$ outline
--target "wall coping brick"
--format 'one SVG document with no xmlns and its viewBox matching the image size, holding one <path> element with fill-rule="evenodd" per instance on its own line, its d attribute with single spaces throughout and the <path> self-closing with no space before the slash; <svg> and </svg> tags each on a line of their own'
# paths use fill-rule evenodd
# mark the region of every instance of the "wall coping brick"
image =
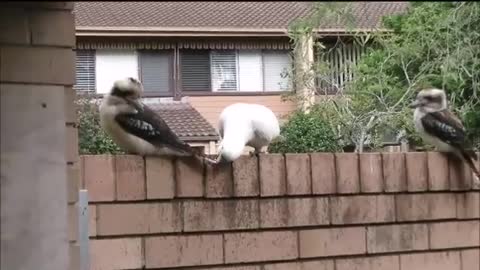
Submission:
<svg viewBox="0 0 480 270">
<path fill-rule="evenodd" d="M 190 160 L 181 158 L 144 158 L 126 155 L 83 155 L 80 160 L 80 179 L 92 192 L 91 200 L 90 237 L 95 244 L 104 243 L 105 247 L 118 243 L 110 252 L 92 249 L 92 265 L 98 265 L 105 269 L 178 269 L 191 266 L 196 269 L 239 270 L 332 270 L 336 269 L 379 270 L 388 266 L 395 270 L 404 270 L 402 261 L 416 269 L 437 266 L 433 258 L 444 260 L 452 270 L 463 270 L 461 263 L 472 265 L 480 260 L 480 243 L 471 237 L 478 237 L 480 226 L 480 185 L 466 185 L 472 178 L 465 174 L 465 167 L 450 164 L 448 159 L 435 152 L 418 153 L 367 153 L 262 154 L 259 158 L 245 157 L 231 165 L 214 168 L 192 165 Z M 123 260 L 108 259 L 109 254 L 126 251 L 134 252 Z M 463 175 L 468 180 L 451 185 Z"/>
</svg>

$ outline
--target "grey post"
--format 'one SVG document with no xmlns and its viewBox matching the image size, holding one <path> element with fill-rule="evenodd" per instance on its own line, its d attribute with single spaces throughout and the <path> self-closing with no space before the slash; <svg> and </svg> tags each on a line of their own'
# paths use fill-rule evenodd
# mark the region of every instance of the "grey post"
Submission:
<svg viewBox="0 0 480 270">
<path fill-rule="evenodd" d="M 79 192 L 78 208 L 79 214 L 79 236 L 80 258 L 80 270 L 90 270 L 90 264 L 89 241 L 89 222 L 88 195 L 88 191 L 82 188 Z"/>
</svg>

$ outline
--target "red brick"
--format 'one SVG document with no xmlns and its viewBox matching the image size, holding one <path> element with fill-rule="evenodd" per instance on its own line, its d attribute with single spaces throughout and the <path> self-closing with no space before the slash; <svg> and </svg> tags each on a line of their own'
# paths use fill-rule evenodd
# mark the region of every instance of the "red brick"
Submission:
<svg viewBox="0 0 480 270">
<path fill-rule="evenodd" d="M 356 193 L 360 192 L 359 165 L 358 154 L 354 153 L 335 153 L 336 161 L 337 188 L 337 193 Z"/>
<path fill-rule="evenodd" d="M 248 266 L 242 266 L 224 267 L 216 267 L 214 268 L 210 267 L 200 268 L 196 268 L 194 269 L 203 270 L 212 270 L 210 269 L 219 270 L 262 270 L 261 265 L 250 265 Z"/>
<path fill-rule="evenodd" d="M 146 165 L 146 171 L 147 199 L 170 199 L 174 197 L 175 191 L 175 177 L 174 164 L 172 159 L 165 157 L 145 157 Z"/>
<path fill-rule="evenodd" d="M 457 218 L 462 219 L 476 218 L 480 218 L 480 193 L 478 192 L 464 192 L 466 193 L 461 193 L 457 194 Z"/>
<path fill-rule="evenodd" d="M 259 221 L 258 200 L 229 200 L 227 201 L 190 201 L 184 202 L 184 231 L 211 231 L 222 230 L 245 229 L 259 228 Z"/>
<path fill-rule="evenodd" d="M 329 223 L 329 219 L 328 198 L 282 198 L 280 199 L 269 199 L 260 201 L 260 212 L 261 228 L 281 227 L 304 226 L 323 225 Z"/>
<path fill-rule="evenodd" d="M 462 270 L 478 270 L 480 267 L 480 249 L 476 249 L 462 250 L 461 253 Z"/>
<path fill-rule="evenodd" d="M 285 157 L 286 161 L 287 181 L 287 194 L 294 195 L 311 194 L 312 190 L 311 185 L 311 180 L 310 159 L 308 154 L 286 154 Z"/>
<path fill-rule="evenodd" d="M 225 234 L 225 263 L 231 263 L 263 261 L 270 261 L 294 259 L 298 257 L 297 240 L 297 233 L 289 231 L 273 231 L 269 232 L 236 233 Z"/>
<path fill-rule="evenodd" d="M 312 180 L 312 190 L 313 194 L 332 194 L 336 193 L 336 181 L 335 162 L 335 158 L 334 154 L 330 153 L 312 153 L 310 156 L 311 160 Z"/>
<path fill-rule="evenodd" d="M 80 268 L 80 246 L 76 243 L 70 243 L 69 246 L 69 270 L 79 270 Z"/>
<path fill-rule="evenodd" d="M 261 196 L 282 196 L 286 194 L 286 175 L 285 160 L 283 154 L 259 154 L 259 172 Z"/>
<path fill-rule="evenodd" d="M 468 165 L 464 162 L 450 155 L 448 159 L 449 167 L 450 186 L 450 190 L 468 190 L 472 188 L 472 182 L 473 178 L 472 176 L 472 172 Z"/>
<path fill-rule="evenodd" d="M 400 260 L 401 270 L 452 270 L 461 270 L 461 265 L 459 252 L 454 252 L 446 252 L 424 253 L 400 255 Z"/>
<path fill-rule="evenodd" d="M 97 229 L 96 231 L 97 223 L 97 206 L 95 205 L 91 205 L 91 204 L 88 206 L 89 210 L 89 235 L 90 237 L 98 235 L 97 234 Z"/>
<path fill-rule="evenodd" d="M 305 230 L 299 232 L 300 258 L 319 257 L 341 255 L 363 254 L 366 252 L 365 235 L 365 227 L 350 227 L 348 228 L 331 228 L 327 229 Z"/>
<path fill-rule="evenodd" d="M 145 239 L 145 254 L 146 268 L 180 267 L 189 266 L 195 266 L 217 264 L 223 263 L 222 240 L 222 235 L 196 235 L 194 236 L 170 236 L 150 237 Z"/>
<path fill-rule="evenodd" d="M 182 227 L 181 209 L 181 205 L 178 203 L 165 202 L 167 203 L 146 203 L 124 204 L 113 204 L 97 205 L 97 235 L 101 236 L 108 235 L 148 234 L 154 233 L 175 232 L 181 231 Z"/>
<path fill-rule="evenodd" d="M 203 197 L 203 175 L 204 167 L 202 163 L 197 160 L 193 158 L 178 158 L 175 163 L 176 187 L 176 195 L 179 197 Z"/>
<path fill-rule="evenodd" d="M 2 25 L 2 31 L 0 31 L 0 44 L 30 44 L 30 33 L 28 23 L 28 15 L 24 9 L 14 8 L 10 8 L 2 7 L 2 10 L 0 18 L 0 25 Z"/>
<path fill-rule="evenodd" d="M 66 128 L 66 134 L 65 132 L 66 137 L 65 152 L 66 161 L 69 162 L 78 162 L 79 160 L 79 150 L 78 145 L 79 147 L 78 134 L 78 128 L 75 127 L 71 125 L 67 125 Z"/>
<path fill-rule="evenodd" d="M 406 154 L 407 181 L 407 191 L 426 191 L 428 188 L 428 169 L 427 156 L 426 152 L 410 152 Z"/>
<path fill-rule="evenodd" d="M 406 191 L 407 187 L 407 182 L 405 153 L 382 153 L 383 167 L 384 180 L 385 192 L 397 192 Z"/>
<path fill-rule="evenodd" d="M 336 260 L 335 265 L 336 263 L 336 270 L 395 270 L 399 270 L 400 268 L 399 260 L 399 256 L 377 256 L 379 257 L 358 258 L 348 259 L 344 259 Z"/>
<path fill-rule="evenodd" d="M 430 248 L 433 249 L 451 248 L 460 247 L 476 247 L 480 246 L 480 241 L 479 243 L 480 236 L 479 232 L 480 228 L 480 220 L 474 221 L 449 222 L 439 223 L 434 223 L 430 224 L 429 228 L 430 238 Z"/>
<path fill-rule="evenodd" d="M 75 36 L 74 15 L 69 11 L 45 11 L 41 12 L 32 12 L 30 17 L 31 21 L 30 25 L 32 33 L 32 43 L 36 45 L 47 45 L 73 47 L 75 44 Z"/>
<path fill-rule="evenodd" d="M 116 195 L 117 200 L 124 200 L 128 201 L 133 200 L 142 200 L 146 198 L 145 181 L 145 165 L 144 160 L 141 156 L 129 155 L 117 155 L 116 158 Z"/>
<path fill-rule="evenodd" d="M 449 190 L 449 183 L 448 160 L 447 156 L 443 153 L 437 152 L 427 152 L 428 168 L 428 180 L 429 190 Z"/>
<path fill-rule="evenodd" d="M 431 193 L 429 194 L 408 194 L 396 195 L 396 205 L 397 221 L 407 221 L 428 220 L 456 218 L 456 203 L 455 194 L 447 193 Z"/>
<path fill-rule="evenodd" d="M 332 197 L 330 200 L 332 220 L 332 224 L 348 224 L 365 223 L 388 222 L 395 222 L 394 201 L 394 197 L 390 195 L 381 195 L 375 196 L 352 196 Z"/>
<path fill-rule="evenodd" d="M 307 261 L 303 262 L 283 263 L 268 264 L 264 265 L 264 266 L 263 270 L 334 270 L 334 264 L 333 260 L 321 260 L 319 261 Z"/>
<path fill-rule="evenodd" d="M 128 269 L 139 269 L 144 267 L 141 238 L 121 238 L 119 239 L 103 239 L 99 240 L 93 239 L 90 240 L 90 259 L 91 257 L 90 269 L 95 270 L 105 270 Z"/>
<path fill-rule="evenodd" d="M 363 153 L 359 155 L 360 169 L 360 184 L 361 192 L 367 193 L 372 192 L 382 192 L 384 188 L 383 185 L 382 159 L 380 153 Z"/>
<path fill-rule="evenodd" d="M 67 164 L 67 181 L 68 203 L 73 203 L 78 201 L 78 195 L 80 187 L 80 166 L 79 162 L 76 162 L 72 164 Z"/>
<path fill-rule="evenodd" d="M 260 192 L 258 172 L 258 161 L 257 157 L 253 156 L 244 155 L 239 158 L 233 162 L 233 174 L 234 192 L 235 196 L 239 197 L 258 196 Z"/>
<path fill-rule="evenodd" d="M 233 171 L 231 163 L 226 163 L 224 164 L 220 164 L 213 166 L 206 166 L 206 197 L 229 197 L 233 196 Z"/>
<path fill-rule="evenodd" d="M 68 229 L 69 241 L 77 241 L 78 239 L 79 220 L 78 217 L 78 209 L 76 204 L 69 204 L 67 209 L 68 219 Z"/>
<path fill-rule="evenodd" d="M 424 250 L 428 249 L 428 229 L 426 224 L 407 224 L 403 225 L 396 225 L 374 226 L 367 227 L 367 247 L 368 253 L 375 253 L 392 252 L 403 251 Z"/>
<path fill-rule="evenodd" d="M 84 164 L 84 173 L 83 175 L 84 179 L 85 187 L 88 191 L 89 199 L 90 202 L 105 201 L 113 201 L 115 198 L 115 160 L 114 156 L 110 155 L 85 155 L 83 160 Z"/>
<path fill-rule="evenodd" d="M 36 47 L 9 47 L 5 46 L 0 48 L 0 77 L 3 82 L 32 83 L 53 84 L 73 85 L 75 80 L 75 56 L 72 49 Z M 47 66 L 45 63 L 49 63 Z"/>
</svg>

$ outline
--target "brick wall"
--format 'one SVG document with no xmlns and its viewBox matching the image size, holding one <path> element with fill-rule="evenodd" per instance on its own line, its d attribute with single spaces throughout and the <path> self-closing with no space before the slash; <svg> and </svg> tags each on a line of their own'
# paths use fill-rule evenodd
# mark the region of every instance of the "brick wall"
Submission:
<svg viewBox="0 0 480 270">
<path fill-rule="evenodd" d="M 8 2 L 2 4 L 0 12 L 0 69 L 2 152 L 1 240 L 1 269 L 50 269 L 55 270 L 78 269 L 79 250 L 76 244 L 77 234 L 77 210 L 75 205 L 78 195 L 79 164 L 76 119 L 73 103 L 75 92 L 72 88 L 75 78 L 75 59 L 72 49 L 75 44 L 74 17 L 72 13 L 73 2 Z"/>
<path fill-rule="evenodd" d="M 165 268 L 271 270 L 438 270 L 478 270 L 480 253 L 480 186 L 474 184 L 470 170 L 437 152 L 423 153 L 375 153 L 357 154 L 349 153 L 289 154 L 285 155 L 271 154 L 254 157 L 243 157 L 232 164 L 215 169 L 198 167 L 187 159 L 172 160 L 161 158 L 142 158 L 137 156 L 113 155 L 81 156 L 82 185 L 89 190 L 92 269 L 161 269 Z"/>
</svg>

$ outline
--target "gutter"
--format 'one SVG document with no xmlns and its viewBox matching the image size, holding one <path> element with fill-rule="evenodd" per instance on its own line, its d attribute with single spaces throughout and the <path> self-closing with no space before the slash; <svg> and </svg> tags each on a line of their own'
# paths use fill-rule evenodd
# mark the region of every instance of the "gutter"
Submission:
<svg viewBox="0 0 480 270">
<path fill-rule="evenodd" d="M 288 30 L 280 28 L 261 29 L 247 28 L 205 28 L 201 27 L 195 28 L 183 28 L 147 27 L 88 27 L 76 26 L 76 36 L 92 36 L 133 37 L 284 37 L 288 36 Z M 341 28 L 333 28 L 331 29 L 322 29 L 316 32 L 317 35 L 335 36 L 340 35 L 348 36 L 356 32 L 363 32 L 367 33 L 376 32 L 390 32 L 391 30 L 384 29 L 362 28 L 356 29 L 353 31 L 347 31 Z"/>
</svg>

